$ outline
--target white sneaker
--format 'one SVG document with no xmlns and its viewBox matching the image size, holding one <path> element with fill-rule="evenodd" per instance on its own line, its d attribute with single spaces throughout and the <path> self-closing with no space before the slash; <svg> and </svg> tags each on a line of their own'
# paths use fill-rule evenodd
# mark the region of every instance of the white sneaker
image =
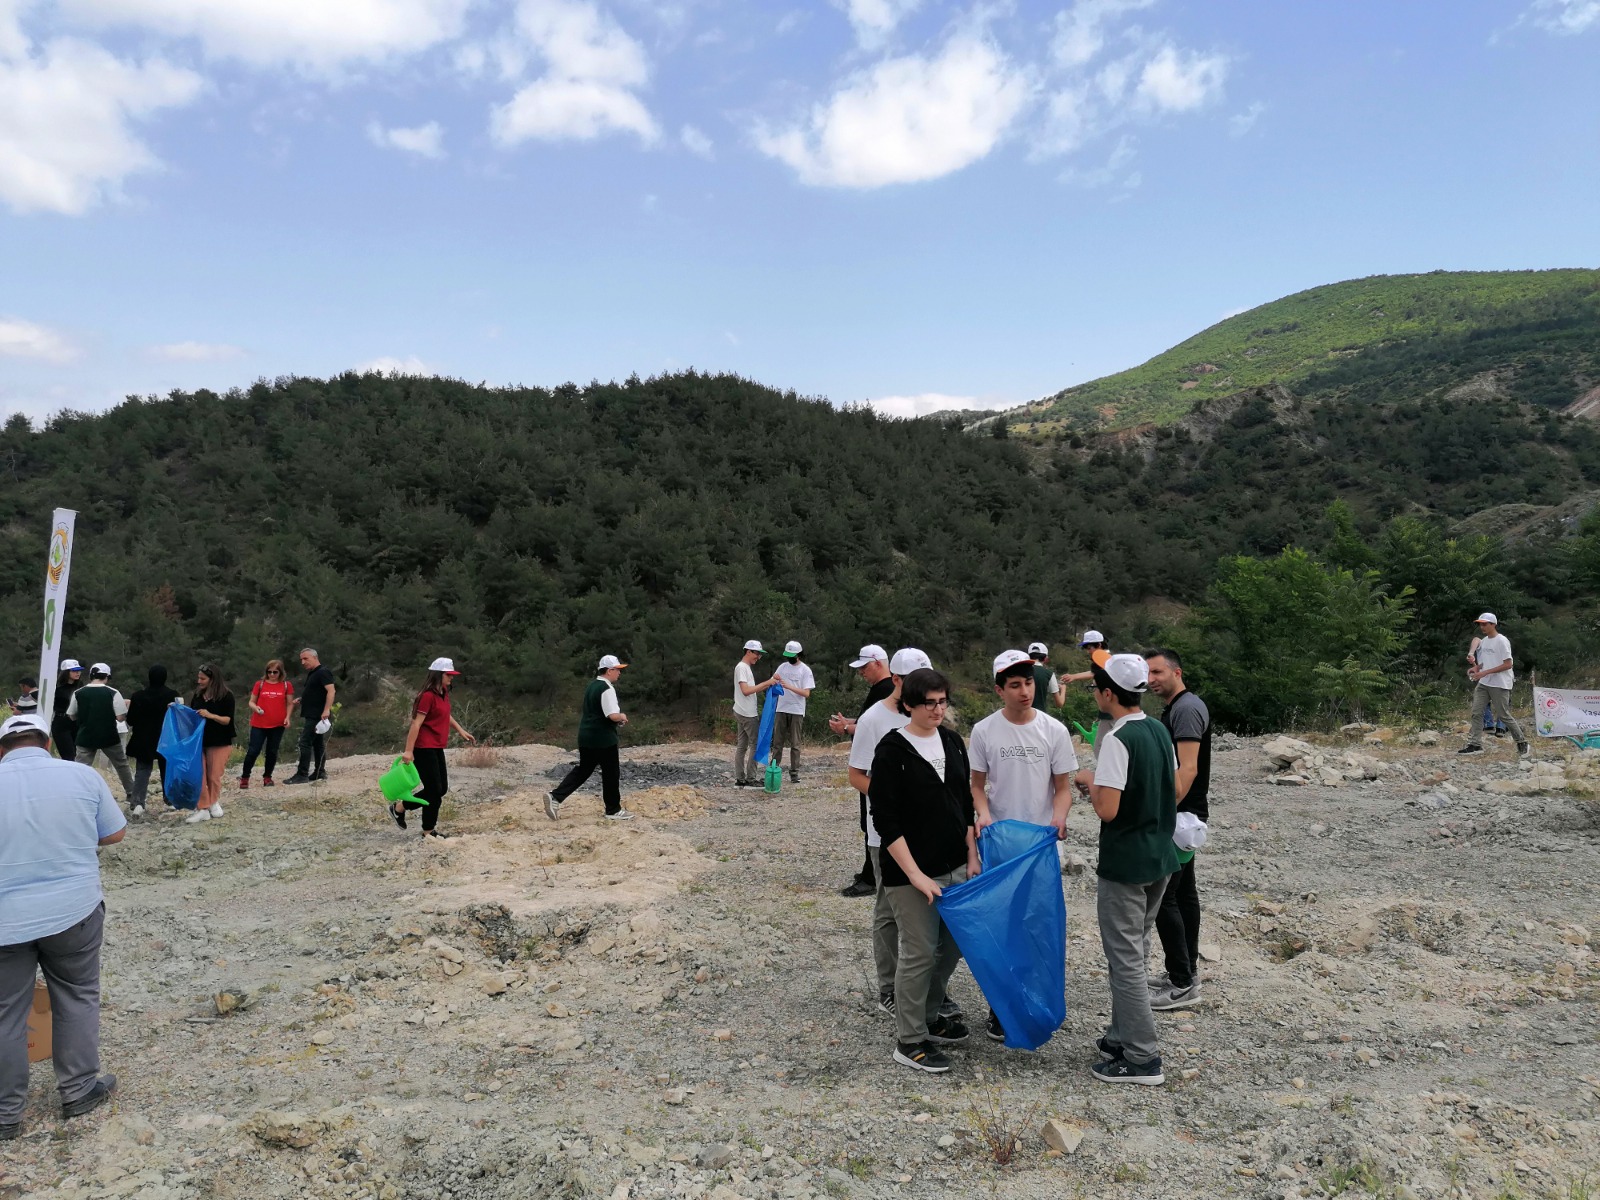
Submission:
<svg viewBox="0 0 1600 1200">
<path fill-rule="evenodd" d="M 131 807 L 130 812 L 130 816 L 140 817 L 146 815 L 146 809 L 144 805 L 140 804 Z"/>
<path fill-rule="evenodd" d="M 621 809 L 616 812 L 605 814 L 605 819 L 613 821 L 624 821 L 633 819 L 633 814 L 627 810 Z"/>
<path fill-rule="evenodd" d="M 196 811 L 184 819 L 186 823 L 193 824 L 211 820 L 211 810 L 207 809 L 197 809 Z"/>
<path fill-rule="evenodd" d="M 209 810 L 213 819 L 222 818 L 225 814 L 221 804 L 217 801 Z"/>
</svg>

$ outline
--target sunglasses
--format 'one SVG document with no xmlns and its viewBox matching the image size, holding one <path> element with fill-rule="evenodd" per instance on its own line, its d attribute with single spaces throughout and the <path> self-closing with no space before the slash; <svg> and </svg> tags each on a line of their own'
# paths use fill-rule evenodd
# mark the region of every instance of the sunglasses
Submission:
<svg viewBox="0 0 1600 1200">
<path fill-rule="evenodd" d="M 278 669 L 270 669 L 266 671 L 266 674 L 270 676 L 277 675 L 281 675 L 282 671 Z"/>
</svg>

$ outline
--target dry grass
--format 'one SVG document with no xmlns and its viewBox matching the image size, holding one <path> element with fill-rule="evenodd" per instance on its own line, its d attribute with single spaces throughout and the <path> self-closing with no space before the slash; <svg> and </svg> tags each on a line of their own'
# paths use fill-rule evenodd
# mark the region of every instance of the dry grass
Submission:
<svg viewBox="0 0 1600 1200">
<path fill-rule="evenodd" d="M 462 766 L 476 769 L 492 768 L 500 765 L 502 758 L 500 750 L 487 742 L 471 745 L 461 753 L 459 761 Z"/>
<path fill-rule="evenodd" d="M 969 1102 L 966 1118 L 994 1163 L 1000 1166 L 1010 1165 L 1023 1147 L 1025 1131 L 1037 1126 L 1042 1108 L 1040 1103 L 1036 1102 L 1019 1111 L 1012 1109 L 1010 1101 L 997 1086 L 982 1090 L 982 1101 L 975 1099 Z"/>
</svg>

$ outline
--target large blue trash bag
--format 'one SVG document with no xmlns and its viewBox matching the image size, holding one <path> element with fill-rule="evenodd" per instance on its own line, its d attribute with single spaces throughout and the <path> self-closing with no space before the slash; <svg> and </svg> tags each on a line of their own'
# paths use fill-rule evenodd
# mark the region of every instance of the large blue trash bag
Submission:
<svg viewBox="0 0 1600 1200">
<path fill-rule="evenodd" d="M 937 906 L 986 998 L 1005 1030 L 1006 1047 L 1034 1050 L 1046 1043 L 1065 1020 L 1065 952 L 1066 916 L 1055 828 L 1007 819 L 988 826 L 978 838 L 982 870 L 977 877 L 945 889 Z"/>
<path fill-rule="evenodd" d="M 777 699 L 785 693 L 781 684 L 774 684 L 765 694 L 758 732 L 754 761 L 763 765 L 768 762 L 775 722 Z"/>
<path fill-rule="evenodd" d="M 167 760 L 164 775 L 164 792 L 168 804 L 176 808 L 195 809 L 201 794 L 204 771 L 202 740 L 205 721 L 193 708 L 173 703 L 166 711 L 156 750 Z"/>
</svg>

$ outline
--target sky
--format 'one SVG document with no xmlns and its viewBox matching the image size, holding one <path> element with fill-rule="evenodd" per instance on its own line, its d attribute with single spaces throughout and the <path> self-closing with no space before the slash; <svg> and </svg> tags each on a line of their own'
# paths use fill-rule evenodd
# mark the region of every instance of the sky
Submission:
<svg viewBox="0 0 1600 1200">
<path fill-rule="evenodd" d="M 1231 314 L 1314 285 L 1384 272 L 1600 266 L 1600 0 L 1349 0 L 1333 6 L 1245 0 L 339 0 L 0 0 L 0 412 L 100 411 L 132 396 L 371 368 L 543 387 L 699 368 L 904 416 L 950 407 L 1009 407 L 1136 364 Z"/>
</svg>

